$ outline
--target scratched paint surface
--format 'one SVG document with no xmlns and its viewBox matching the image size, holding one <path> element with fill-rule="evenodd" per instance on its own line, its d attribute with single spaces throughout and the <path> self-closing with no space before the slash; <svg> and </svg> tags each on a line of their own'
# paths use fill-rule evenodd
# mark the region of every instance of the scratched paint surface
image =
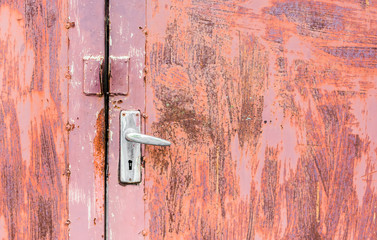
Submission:
<svg viewBox="0 0 377 240">
<path fill-rule="evenodd" d="M 67 62 L 67 45 L 64 22 L 66 16 L 67 6 L 64 1 L 40 1 L 0 1 L 0 8 L 0 239 L 67 239 L 68 233 L 65 223 L 68 215 L 67 194 L 67 181 L 64 171 L 66 167 L 68 141 L 65 126 L 67 107 L 67 81 L 64 77 L 64 67 Z"/>
<path fill-rule="evenodd" d="M 149 0 L 147 12 L 148 33 L 147 40 L 147 132 L 168 139 L 174 144 L 169 148 L 147 148 L 145 185 L 148 235 L 149 239 L 376 239 L 377 189 L 377 103 L 377 1 L 300 1 L 296 0 L 276 1 L 205 1 Z"/>
<path fill-rule="evenodd" d="M 130 239 L 135 240 L 140 239 L 144 239 L 142 232 L 144 229 L 144 203 L 143 198 L 144 192 L 144 186 L 143 182 L 139 184 L 125 185 L 119 184 L 119 165 L 120 141 L 119 137 L 120 125 L 120 110 L 139 110 L 143 114 L 145 107 L 145 84 L 144 80 L 145 44 L 145 36 L 143 32 L 145 25 L 145 1 L 135 0 L 112 0 L 110 3 L 110 38 L 111 40 L 109 49 L 110 57 L 114 60 L 111 64 L 111 73 L 110 86 L 114 86 L 117 89 L 121 89 L 119 83 L 123 80 L 128 78 L 128 92 L 126 96 L 114 94 L 113 90 L 110 87 L 109 122 L 109 143 L 108 168 L 107 209 L 108 222 L 107 229 L 108 239 Z M 129 59 L 128 72 L 116 70 L 125 66 L 120 64 L 122 59 Z"/>
<path fill-rule="evenodd" d="M 104 55 L 104 1 L 86 0 L 71 1 L 69 5 L 69 21 L 75 24 L 69 28 L 69 72 L 70 76 L 69 87 L 69 100 L 68 123 L 70 127 L 69 136 L 69 161 L 70 165 L 69 192 L 69 233 L 70 239 L 104 239 L 105 212 L 104 199 L 105 188 L 104 184 L 105 170 L 105 133 L 106 135 L 104 101 L 101 93 L 100 70 Z"/>
</svg>

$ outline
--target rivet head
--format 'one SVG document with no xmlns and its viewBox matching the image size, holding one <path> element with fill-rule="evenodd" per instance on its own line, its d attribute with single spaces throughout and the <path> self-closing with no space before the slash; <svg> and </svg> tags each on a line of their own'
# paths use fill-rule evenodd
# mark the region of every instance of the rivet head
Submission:
<svg viewBox="0 0 377 240">
<path fill-rule="evenodd" d="M 65 26 L 67 30 L 68 29 L 74 27 L 75 27 L 75 22 L 66 22 Z"/>
<path fill-rule="evenodd" d="M 75 128 L 75 124 L 72 124 L 68 122 L 65 127 L 66 127 L 66 131 L 71 131 Z"/>
<path fill-rule="evenodd" d="M 66 169 L 64 174 L 68 177 L 70 177 L 71 173 L 71 170 L 68 168 Z"/>
<path fill-rule="evenodd" d="M 70 78 L 71 80 L 71 74 L 68 72 L 70 71 L 66 72 L 65 77 L 65 78 L 69 80 Z"/>
</svg>

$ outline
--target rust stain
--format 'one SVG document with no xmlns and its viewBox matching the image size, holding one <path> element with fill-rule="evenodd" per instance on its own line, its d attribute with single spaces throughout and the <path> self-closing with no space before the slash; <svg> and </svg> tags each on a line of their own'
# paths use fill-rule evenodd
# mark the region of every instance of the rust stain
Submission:
<svg viewBox="0 0 377 240">
<path fill-rule="evenodd" d="M 104 188 L 104 183 L 103 178 L 104 180 L 105 164 L 105 144 L 106 146 L 105 137 L 106 132 L 105 123 L 105 119 L 104 121 L 105 116 L 104 109 L 101 109 L 98 114 L 97 119 L 95 124 L 96 134 L 93 141 L 94 155 L 95 182 L 96 190 L 96 210 L 98 214 L 98 219 L 101 220 L 104 209 L 104 200 L 103 196 Z M 97 222 L 95 218 L 94 223 Z"/>
<path fill-rule="evenodd" d="M 146 189 L 148 193 L 150 239 L 376 239 L 376 183 L 374 174 L 377 154 L 375 108 L 376 94 L 376 4 L 370 1 L 302 1 L 294 0 L 248 1 L 160 1 L 149 1 L 152 10 L 148 17 L 147 66 L 147 88 L 151 95 L 147 104 L 147 129 L 175 143 L 167 150 L 147 148 Z"/>
<path fill-rule="evenodd" d="M 96 134 L 93 141 L 94 153 L 94 162 L 96 173 L 96 177 L 103 178 L 104 174 L 104 170 L 105 146 L 105 136 L 106 132 L 105 125 L 104 116 L 105 118 L 104 109 L 101 109 L 99 113 L 98 114 L 95 126 L 96 132 Z"/>
</svg>

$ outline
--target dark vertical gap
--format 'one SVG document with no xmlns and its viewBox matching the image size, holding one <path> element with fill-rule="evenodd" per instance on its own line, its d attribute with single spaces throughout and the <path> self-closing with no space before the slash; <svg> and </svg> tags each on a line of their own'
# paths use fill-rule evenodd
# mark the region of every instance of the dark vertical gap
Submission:
<svg viewBox="0 0 377 240">
<path fill-rule="evenodd" d="M 110 34 L 109 21 L 110 16 L 109 15 L 109 0 L 105 0 L 105 22 L 104 26 L 105 30 L 105 43 L 104 41 L 105 47 L 104 59 L 103 74 L 103 83 L 102 81 L 103 86 L 104 98 L 105 120 L 105 127 L 106 131 L 105 138 L 105 168 L 104 187 L 105 185 L 104 192 L 104 210 L 104 223 L 105 221 L 104 228 L 104 239 L 108 239 L 107 235 L 108 225 L 108 167 L 108 152 L 109 148 L 108 144 L 109 126 L 109 38 Z"/>
</svg>

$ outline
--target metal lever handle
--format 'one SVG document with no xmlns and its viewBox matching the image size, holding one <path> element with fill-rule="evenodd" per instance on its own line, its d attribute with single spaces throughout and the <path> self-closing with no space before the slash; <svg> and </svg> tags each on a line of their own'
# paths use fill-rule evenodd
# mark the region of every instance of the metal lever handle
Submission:
<svg viewBox="0 0 377 240">
<path fill-rule="evenodd" d="M 143 134 L 139 133 L 135 130 L 131 128 L 128 128 L 125 133 L 125 137 L 128 141 L 133 142 L 150 145 L 161 146 L 170 146 L 171 144 L 169 141 L 156 137 Z"/>
<path fill-rule="evenodd" d="M 139 111 L 121 111 L 120 116 L 120 149 L 119 176 L 119 180 L 121 184 L 136 184 L 141 182 L 142 169 L 141 160 L 141 144 L 145 144 L 161 146 L 168 146 L 172 144 L 168 141 L 155 137 L 141 134 L 141 115 Z"/>
</svg>

